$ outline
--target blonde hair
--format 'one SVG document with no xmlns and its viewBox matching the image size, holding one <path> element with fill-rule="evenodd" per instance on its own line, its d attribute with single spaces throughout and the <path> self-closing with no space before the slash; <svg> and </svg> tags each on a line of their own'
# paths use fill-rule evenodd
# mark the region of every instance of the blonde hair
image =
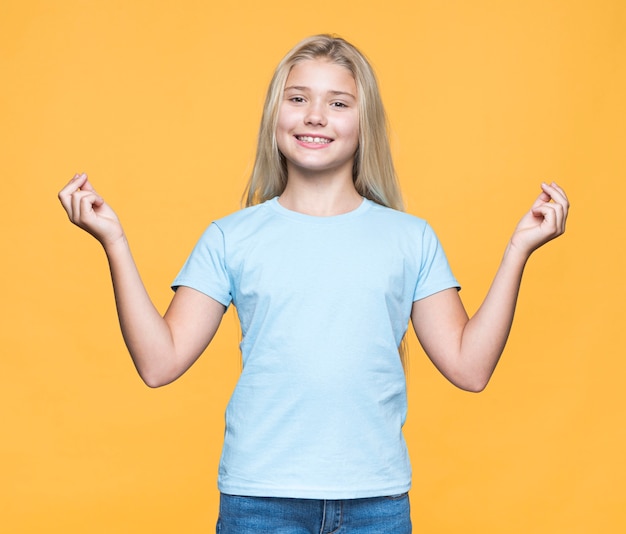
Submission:
<svg viewBox="0 0 626 534">
<path fill-rule="evenodd" d="M 266 97 L 258 137 L 257 151 L 252 173 L 244 194 L 246 207 L 257 204 L 282 194 L 287 184 L 287 170 L 285 160 L 277 147 L 276 132 L 279 110 L 287 78 L 293 66 L 302 61 L 322 58 L 348 69 L 355 79 L 359 113 L 359 143 L 353 167 L 353 178 L 355 187 L 360 195 L 384 206 L 403 211 L 404 206 L 391 154 L 387 132 L 387 120 L 374 71 L 364 55 L 355 47 L 341 38 L 323 34 L 306 38 L 295 46 L 279 63 L 272 77 Z M 408 371 L 408 348 L 405 335 L 398 349 L 404 371 Z"/>
<path fill-rule="evenodd" d="M 403 211 L 403 203 L 391 155 L 387 133 L 387 122 L 374 71 L 362 53 L 344 39 L 325 34 L 310 37 L 297 44 L 278 64 L 269 86 L 265 102 L 259 131 L 256 158 L 250 179 L 244 193 L 245 205 L 250 206 L 260 203 L 282 194 L 287 183 L 286 163 L 277 146 L 276 131 L 279 109 L 283 96 L 286 80 L 293 66 L 302 61 L 322 58 L 348 69 L 356 81 L 359 113 L 359 143 L 353 167 L 353 178 L 355 186 L 360 195 L 382 205 Z"/>
</svg>

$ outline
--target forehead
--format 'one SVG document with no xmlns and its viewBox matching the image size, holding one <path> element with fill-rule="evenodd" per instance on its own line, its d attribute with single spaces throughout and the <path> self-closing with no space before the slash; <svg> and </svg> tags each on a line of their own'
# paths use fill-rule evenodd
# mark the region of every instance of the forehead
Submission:
<svg viewBox="0 0 626 534">
<path fill-rule="evenodd" d="M 289 73 L 285 84 L 285 88 L 298 87 L 314 90 L 337 91 L 350 93 L 356 97 L 356 83 L 351 71 L 344 67 L 325 59 L 321 58 L 300 61 L 293 66 Z"/>
</svg>

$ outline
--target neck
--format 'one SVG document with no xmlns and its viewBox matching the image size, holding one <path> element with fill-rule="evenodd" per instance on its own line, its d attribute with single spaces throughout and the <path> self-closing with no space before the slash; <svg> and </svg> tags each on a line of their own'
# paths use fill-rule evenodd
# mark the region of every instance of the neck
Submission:
<svg viewBox="0 0 626 534">
<path fill-rule="evenodd" d="M 289 172 L 286 188 L 280 196 L 279 201 L 282 206 L 293 211 L 315 216 L 331 216 L 343 214 L 354 210 L 361 204 L 362 198 L 354 186 L 351 175 L 342 177 L 332 176 L 322 176 L 318 175 L 314 177 L 304 176 L 299 173 Z"/>
</svg>

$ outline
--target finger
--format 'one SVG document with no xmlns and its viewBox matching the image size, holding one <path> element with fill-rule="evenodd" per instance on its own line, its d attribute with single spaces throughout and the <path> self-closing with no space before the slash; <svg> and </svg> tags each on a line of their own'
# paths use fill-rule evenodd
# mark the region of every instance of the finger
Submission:
<svg viewBox="0 0 626 534">
<path fill-rule="evenodd" d="M 564 190 L 553 181 L 550 185 L 544 184 L 547 190 L 548 190 L 553 202 L 550 204 L 553 206 L 558 207 L 557 212 L 558 224 L 561 229 L 561 232 L 564 232 L 569 208 L 569 202 Z"/>
<path fill-rule="evenodd" d="M 94 188 L 90 181 L 87 179 L 80 189 L 82 191 L 95 195 L 95 198 L 90 200 L 92 207 L 96 208 L 104 204 L 104 200 L 98 193 Z"/>
<path fill-rule="evenodd" d="M 88 175 L 85 173 L 77 173 L 73 177 L 68 184 L 68 186 L 71 185 L 77 188 L 78 188 L 82 187 L 83 183 L 88 179 Z"/>
<path fill-rule="evenodd" d="M 542 183 L 542 187 L 543 191 L 550 195 L 551 199 L 555 202 L 557 202 L 564 206 L 567 209 L 569 206 L 569 202 L 566 194 L 564 190 L 554 182 L 550 184 Z"/>
<path fill-rule="evenodd" d="M 70 197 L 70 204 L 71 208 L 68 212 L 70 219 L 73 223 L 78 224 L 81 216 L 81 199 L 85 194 L 81 194 L 80 190 L 76 190 Z"/>
<path fill-rule="evenodd" d="M 64 200 L 70 198 L 68 197 L 81 187 L 83 179 L 87 175 L 75 174 L 73 178 L 64 186 L 58 194 L 58 196 L 62 203 L 64 203 Z"/>
<path fill-rule="evenodd" d="M 534 209 L 542 205 L 550 202 L 551 198 L 550 194 L 544 191 L 542 191 L 533 203 L 530 209 Z"/>
<path fill-rule="evenodd" d="M 549 235 L 556 236 L 564 232 L 564 220 L 563 209 L 561 205 L 556 203 L 546 203 L 541 206 L 537 207 L 532 210 L 534 216 L 543 218 L 541 226 Z"/>
<path fill-rule="evenodd" d="M 80 180 L 81 186 L 79 191 L 84 191 L 92 193 L 96 195 L 96 199 L 92 201 L 92 207 L 98 207 L 104 204 L 104 200 L 97 192 L 89 180 L 86 174 L 84 174 L 80 177 L 85 177 L 84 181 Z"/>
<path fill-rule="evenodd" d="M 91 183 L 87 178 L 83 184 L 82 183 L 81 190 L 83 190 L 90 191 L 95 193 L 96 192 L 95 189 Z"/>
<path fill-rule="evenodd" d="M 539 228 L 541 229 L 541 233 L 548 236 L 556 235 L 558 226 L 556 220 L 556 214 L 550 205 L 544 205 L 537 208 L 533 209 L 533 215 L 538 218 L 541 218 L 541 222 Z"/>
<path fill-rule="evenodd" d="M 555 181 L 551 182 L 550 186 L 557 190 L 563 197 L 563 198 L 567 199 L 567 196 L 565 192 L 562 187 L 560 187 Z"/>
<path fill-rule="evenodd" d="M 560 199 L 554 199 L 556 203 L 561 204 L 563 211 L 562 217 L 563 215 L 562 226 L 564 232 L 565 226 L 567 219 L 570 207 L 569 200 L 564 190 L 557 185 L 554 181 L 551 185 L 558 191 L 560 195 Z"/>
<path fill-rule="evenodd" d="M 99 196 L 93 192 L 80 190 L 74 193 L 71 198 L 71 220 L 76 224 L 80 224 L 86 220 L 86 219 L 93 210 L 94 205 L 98 205 L 101 204 L 101 200 Z"/>
<path fill-rule="evenodd" d="M 58 193 L 58 197 L 64 208 L 70 216 L 71 204 L 71 196 L 77 191 L 81 188 L 87 179 L 87 175 L 84 173 L 80 174 L 75 174 L 74 176 L 62 190 Z"/>
</svg>

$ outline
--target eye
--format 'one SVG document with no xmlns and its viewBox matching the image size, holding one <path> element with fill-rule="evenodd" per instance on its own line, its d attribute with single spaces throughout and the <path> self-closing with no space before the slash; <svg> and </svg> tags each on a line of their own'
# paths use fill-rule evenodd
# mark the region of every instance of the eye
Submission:
<svg viewBox="0 0 626 534">
<path fill-rule="evenodd" d="M 331 103 L 332 108 L 333 107 L 340 108 L 347 108 L 348 106 L 347 104 L 337 101 L 339 102 L 335 102 Z"/>
<path fill-rule="evenodd" d="M 288 100 L 295 103 L 302 103 L 304 102 L 304 98 L 299 96 L 292 96 L 294 97 L 289 97 Z"/>
</svg>

